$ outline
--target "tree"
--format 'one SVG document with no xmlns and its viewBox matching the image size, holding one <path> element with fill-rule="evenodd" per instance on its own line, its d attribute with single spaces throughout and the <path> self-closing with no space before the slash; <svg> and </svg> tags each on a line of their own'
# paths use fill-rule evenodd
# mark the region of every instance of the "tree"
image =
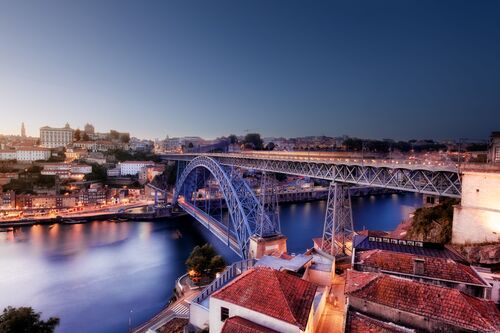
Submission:
<svg viewBox="0 0 500 333">
<path fill-rule="evenodd" d="M 118 140 L 120 136 L 119 132 L 115 130 L 110 130 L 110 138 L 113 140 Z"/>
<path fill-rule="evenodd" d="M 344 145 L 346 146 L 346 150 L 349 151 L 360 151 L 362 148 L 362 140 L 353 138 L 349 138 L 344 141 Z"/>
<path fill-rule="evenodd" d="M 221 271 L 226 267 L 226 263 L 222 257 L 218 255 L 211 245 L 207 244 L 201 246 L 197 246 L 194 248 L 186 262 L 188 272 L 191 277 L 200 278 L 207 277 L 211 278 L 215 277 L 215 274 Z"/>
<path fill-rule="evenodd" d="M 236 144 L 238 143 L 238 139 L 236 135 L 232 134 L 228 136 L 228 138 L 230 142 L 230 144 Z"/>
<path fill-rule="evenodd" d="M 251 148 L 257 150 L 262 150 L 263 148 L 263 141 L 261 138 L 260 134 L 256 133 L 248 133 L 245 137 L 243 141 L 244 144 L 246 148 Z"/>
<path fill-rule="evenodd" d="M 130 134 L 128 133 L 121 133 L 120 136 L 120 141 L 123 143 L 129 143 L 130 141 Z"/>
<path fill-rule="evenodd" d="M 189 148 L 193 148 L 194 146 L 192 142 L 189 142 L 188 147 Z"/>
<path fill-rule="evenodd" d="M 88 181 L 106 181 L 107 177 L 107 169 L 104 167 L 98 164 L 92 164 L 92 172 L 88 174 L 85 175 L 85 180 Z"/>
<path fill-rule="evenodd" d="M 269 142 L 266 146 L 266 150 L 270 151 L 274 150 L 276 146 L 273 142 Z"/>
<path fill-rule="evenodd" d="M 89 141 L 90 139 L 89 135 L 88 134 L 84 132 L 82 138 L 83 141 Z"/>
<path fill-rule="evenodd" d="M 0 316 L 0 333 L 53 333 L 60 320 L 56 317 L 50 317 L 46 322 L 40 319 L 42 313 L 37 313 L 30 307 L 26 307 L 14 308 L 9 306 L 3 310 L 3 312 Z"/>
<path fill-rule="evenodd" d="M 81 133 L 80 129 L 76 129 L 74 133 L 74 141 L 80 141 L 81 139 Z"/>
</svg>

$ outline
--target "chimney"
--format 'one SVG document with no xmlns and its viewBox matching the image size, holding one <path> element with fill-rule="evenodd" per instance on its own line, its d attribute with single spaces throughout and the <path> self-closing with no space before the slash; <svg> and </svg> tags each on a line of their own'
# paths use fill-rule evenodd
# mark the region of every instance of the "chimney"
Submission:
<svg viewBox="0 0 500 333">
<path fill-rule="evenodd" d="M 413 261 L 413 274 L 416 275 L 424 275 L 424 266 L 425 260 L 420 258 L 414 258 Z"/>
</svg>

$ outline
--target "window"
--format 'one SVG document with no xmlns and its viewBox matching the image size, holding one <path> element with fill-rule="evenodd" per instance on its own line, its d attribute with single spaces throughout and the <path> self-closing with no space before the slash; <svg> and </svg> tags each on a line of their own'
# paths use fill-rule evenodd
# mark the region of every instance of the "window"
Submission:
<svg viewBox="0 0 500 333">
<path fill-rule="evenodd" d="M 224 307 L 221 307 L 221 321 L 225 321 L 228 317 L 229 319 L 229 309 Z"/>
<path fill-rule="evenodd" d="M 500 162 L 500 147 L 495 147 L 495 151 L 494 162 Z"/>
</svg>

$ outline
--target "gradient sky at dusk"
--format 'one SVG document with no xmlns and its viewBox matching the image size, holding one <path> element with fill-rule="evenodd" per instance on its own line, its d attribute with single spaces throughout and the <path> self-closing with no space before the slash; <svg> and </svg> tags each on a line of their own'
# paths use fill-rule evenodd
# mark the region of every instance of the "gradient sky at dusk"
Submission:
<svg viewBox="0 0 500 333">
<path fill-rule="evenodd" d="M 231 133 L 244 134 L 246 130 L 261 132 L 265 136 L 348 135 L 370 138 L 486 138 L 492 130 L 500 130 L 500 1 L 321 1 L 102 1 L 0 1 L 0 133 L 19 133 L 21 120 L 25 122 L 29 135 L 38 135 L 38 128 L 45 125 L 62 126 L 67 122 L 78 128 L 91 121 L 99 131 L 114 129 L 131 132 L 134 136 L 152 138 L 170 136 L 198 135 L 210 138 Z"/>
</svg>

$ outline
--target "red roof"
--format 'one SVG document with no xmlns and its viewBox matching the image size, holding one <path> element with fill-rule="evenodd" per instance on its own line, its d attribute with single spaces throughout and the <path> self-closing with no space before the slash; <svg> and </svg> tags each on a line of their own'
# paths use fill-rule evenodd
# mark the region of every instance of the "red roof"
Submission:
<svg viewBox="0 0 500 333">
<path fill-rule="evenodd" d="M 370 267 L 391 272 L 414 275 L 413 267 L 414 259 L 419 259 L 424 261 L 424 272 L 419 276 L 467 283 L 481 285 L 486 285 L 479 276 L 470 266 L 456 262 L 450 259 L 431 257 L 425 257 L 412 254 L 395 252 L 382 250 L 369 250 L 371 251 L 360 252 L 357 259 L 359 264 Z"/>
<path fill-rule="evenodd" d="M 396 324 L 384 322 L 359 313 L 354 311 L 348 311 L 346 325 L 345 333 L 406 333 L 415 332 L 415 330 L 397 325 Z"/>
<path fill-rule="evenodd" d="M 376 273 L 360 272 L 348 270 L 346 293 L 350 296 L 356 297 L 403 311 L 434 319 L 466 329 L 493 332 L 500 331 L 500 313 L 493 302 L 469 296 L 457 290 L 409 280 Z"/>
<path fill-rule="evenodd" d="M 221 333 L 279 333 L 276 331 L 260 325 L 248 320 L 238 316 L 234 316 L 226 320 L 222 328 Z"/>
<path fill-rule="evenodd" d="M 309 315 L 317 287 L 316 285 L 312 283 L 286 273 L 264 267 L 260 267 L 249 270 L 223 288 L 211 295 L 211 297 L 226 301 L 298 326 L 302 331 L 306 328 Z"/>
</svg>

